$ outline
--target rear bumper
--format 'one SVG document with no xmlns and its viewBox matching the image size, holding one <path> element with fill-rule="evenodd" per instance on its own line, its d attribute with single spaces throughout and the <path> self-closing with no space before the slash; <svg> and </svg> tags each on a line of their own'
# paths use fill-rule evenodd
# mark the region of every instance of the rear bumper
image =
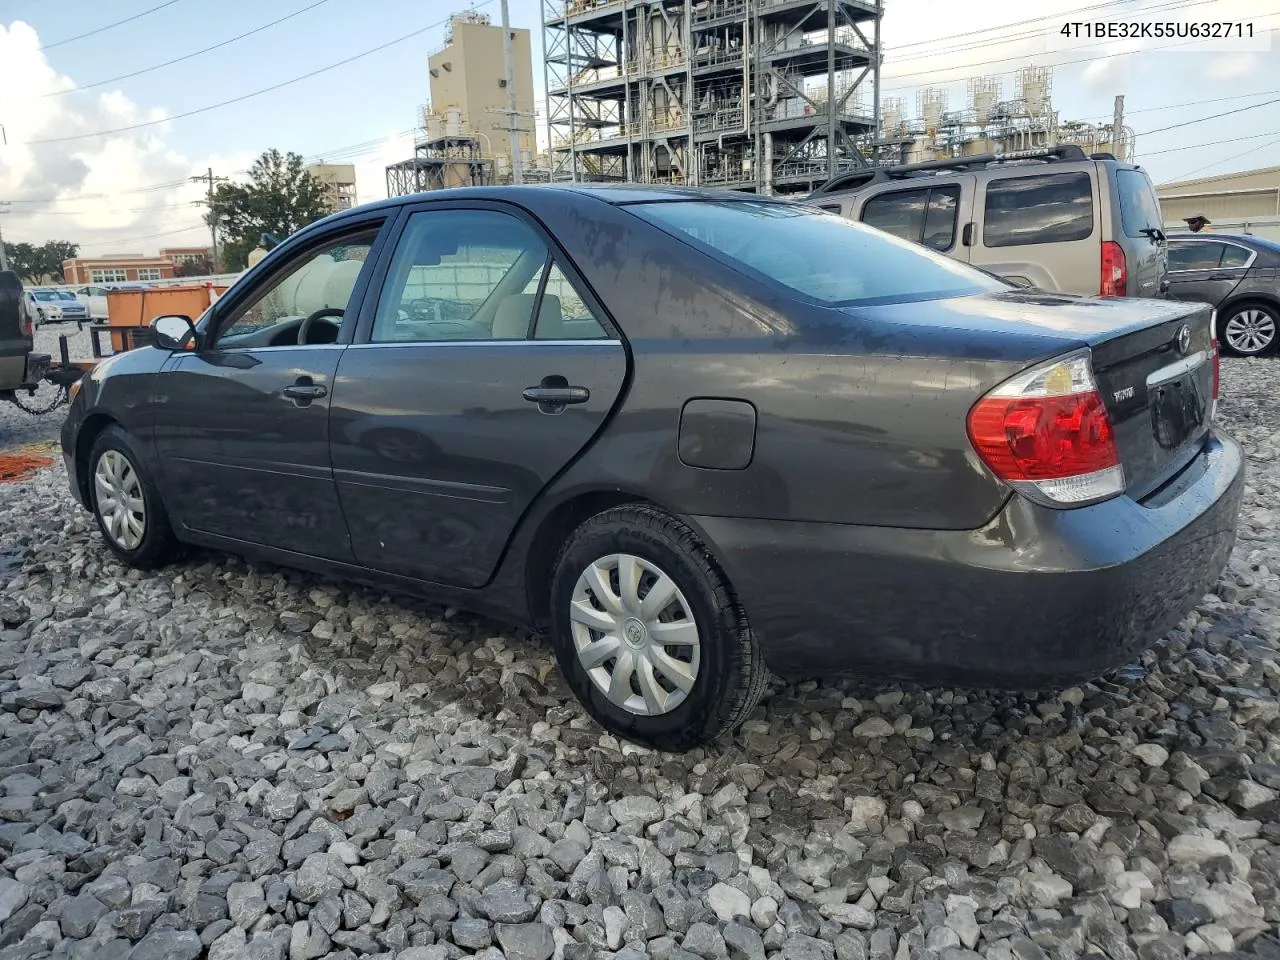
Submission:
<svg viewBox="0 0 1280 960">
<path fill-rule="evenodd" d="M 21 354 L 0 356 L 0 390 L 6 391 L 38 386 L 49 368 L 51 357 L 47 354 L 29 353 L 25 351 Z"/>
<path fill-rule="evenodd" d="M 931 531 L 701 517 L 691 518 L 714 546 L 763 646 L 770 668 L 783 676 L 854 675 L 1018 689 L 1063 685 L 1091 678 L 1129 661 L 1171 629 L 1216 584 L 1233 545 L 1244 483 L 1243 456 L 1232 439 L 1214 436 L 1198 458 L 1162 490 L 1141 504 L 1125 497 L 1077 510 L 1050 510 L 1014 496 L 991 524 L 975 531 Z"/>
</svg>

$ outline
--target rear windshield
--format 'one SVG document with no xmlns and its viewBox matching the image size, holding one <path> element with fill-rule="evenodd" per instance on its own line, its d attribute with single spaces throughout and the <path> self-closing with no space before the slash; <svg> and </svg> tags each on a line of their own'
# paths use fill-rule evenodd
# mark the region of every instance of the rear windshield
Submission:
<svg viewBox="0 0 1280 960">
<path fill-rule="evenodd" d="M 1143 170 L 1117 170 L 1117 182 L 1123 231 L 1128 238 L 1145 236 L 1142 230 L 1158 230 L 1162 228 L 1163 221 L 1157 197 L 1149 179 Z"/>
<path fill-rule="evenodd" d="M 884 303 L 947 298 L 1008 289 L 1004 282 L 914 244 L 810 206 L 760 201 L 699 200 L 632 204 L 628 209 L 657 226 L 749 275 L 779 284 L 806 297 L 830 305 Z"/>
</svg>

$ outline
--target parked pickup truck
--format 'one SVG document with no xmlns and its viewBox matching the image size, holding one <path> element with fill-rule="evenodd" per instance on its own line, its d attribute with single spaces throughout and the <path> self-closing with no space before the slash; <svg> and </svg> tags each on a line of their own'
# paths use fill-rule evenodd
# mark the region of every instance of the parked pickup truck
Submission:
<svg viewBox="0 0 1280 960">
<path fill-rule="evenodd" d="M 0 272 L 0 400 L 12 400 L 19 390 L 31 390 L 38 386 L 49 367 L 51 356 L 33 352 L 34 323 L 25 303 L 21 281 L 12 271 Z"/>
</svg>

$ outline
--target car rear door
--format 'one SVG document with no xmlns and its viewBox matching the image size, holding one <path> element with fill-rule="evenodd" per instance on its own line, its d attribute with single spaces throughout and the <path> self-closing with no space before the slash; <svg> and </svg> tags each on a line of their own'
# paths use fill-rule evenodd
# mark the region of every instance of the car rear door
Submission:
<svg viewBox="0 0 1280 960">
<path fill-rule="evenodd" d="M 992 171 L 979 180 L 975 202 L 977 225 L 968 261 L 995 274 L 1045 290 L 1095 296 L 1100 293 L 1102 224 L 1100 215 L 1096 166 L 1059 172 L 1047 166 L 1044 172 L 1016 166 Z"/>
<path fill-rule="evenodd" d="M 972 221 L 972 205 L 976 178 L 972 176 L 949 176 L 934 179 L 910 181 L 860 197 L 855 219 L 901 238 L 909 240 L 962 261 L 969 261 L 969 248 L 965 238 L 972 235 L 972 229 L 965 227 Z"/>
<path fill-rule="evenodd" d="M 238 289 L 203 319 L 201 349 L 174 354 L 154 381 L 154 441 L 159 456 L 165 502 L 177 522 L 191 532 L 329 559 L 351 561 L 352 553 L 329 459 L 329 407 L 340 357 L 355 328 L 359 305 L 372 271 L 385 218 L 346 222 L 307 240 L 274 267 Z"/>
<path fill-rule="evenodd" d="M 1245 276 L 1256 254 L 1246 247 L 1210 237 L 1202 238 L 1179 238 L 1169 240 L 1169 296 L 1177 300 L 1203 302 L 1216 306 L 1223 303 Z"/>
<path fill-rule="evenodd" d="M 482 586 L 492 575 L 519 520 L 542 490 L 579 455 L 603 426 L 625 386 L 629 361 L 619 335 L 549 235 L 520 209 L 505 203 L 442 201 L 417 206 L 404 216 L 394 255 L 383 266 L 363 310 L 357 340 L 340 358 L 331 411 L 331 449 L 335 477 L 357 561 L 380 571 L 464 587 Z"/>
</svg>

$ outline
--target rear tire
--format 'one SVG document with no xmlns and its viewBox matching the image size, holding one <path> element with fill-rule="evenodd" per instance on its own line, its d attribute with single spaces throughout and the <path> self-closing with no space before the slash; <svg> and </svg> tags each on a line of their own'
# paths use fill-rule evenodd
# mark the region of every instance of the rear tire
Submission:
<svg viewBox="0 0 1280 960">
<path fill-rule="evenodd" d="M 1220 315 L 1218 332 L 1219 344 L 1224 354 L 1237 357 L 1264 356 L 1274 352 L 1277 345 L 1277 334 L 1280 329 L 1280 309 L 1271 304 L 1255 301 L 1248 301 L 1234 304 L 1226 315 Z"/>
<path fill-rule="evenodd" d="M 149 474 L 128 433 L 118 426 L 110 426 L 97 437 L 91 449 L 88 464 L 88 481 L 90 506 L 106 544 L 119 559 L 131 567 L 146 570 L 161 566 L 178 556 L 180 546 L 173 532 L 157 487 Z"/>
<path fill-rule="evenodd" d="M 559 664 L 572 690 L 593 718 L 615 735 L 659 750 L 684 752 L 729 734 L 744 722 L 758 703 L 768 678 L 760 647 L 734 594 L 706 547 L 686 524 L 650 506 L 631 505 L 608 510 L 583 523 L 568 539 L 556 562 L 551 594 L 551 636 Z"/>
</svg>

